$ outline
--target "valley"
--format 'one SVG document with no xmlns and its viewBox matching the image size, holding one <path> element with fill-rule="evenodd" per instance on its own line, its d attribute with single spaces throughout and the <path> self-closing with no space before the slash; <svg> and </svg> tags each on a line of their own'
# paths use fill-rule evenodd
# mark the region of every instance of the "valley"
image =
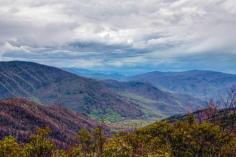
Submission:
<svg viewBox="0 0 236 157">
<path fill-rule="evenodd" d="M 205 72 L 187 72 L 176 74 L 162 74 L 162 79 L 156 77 L 156 72 L 150 76 L 135 76 L 122 80 L 87 78 L 53 67 L 31 62 L 11 61 L 13 62 L 0 62 L 0 157 L 5 157 L 10 154 L 15 157 L 33 157 L 68 157 L 93 156 L 108 157 L 126 157 L 133 156 L 144 157 L 152 155 L 162 156 L 175 156 L 179 157 L 186 153 L 186 148 L 191 156 L 195 153 L 201 156 L 214 153 L 229 157 L 235 156 L 235 114 L 235 100 L 234 75 L 211 72 L 206 76 Z M 209 99 L 217 97 L 216 91 L 219 90 L 223 93 L 222 97 L 228 95 L 220 102 Z M 218 84 L 221 79 L 226 80 L 222 86 Z M 203 99 L 201 91 L 205 91 L 205 95 L 208 99 Z M 210 93 L 206 92 L 207 87 L 213 89 Z M 200 85 L 200 88 L 190 88 L 194 85 Z M 195 148 L 204 145 L 203 150 Z M 196 82 L 195 78 L 203 80 Z M 211 139 L 211 145 L 206 144 Z M 13 152 L 17 149 L 18 153 Z"/>
<path fill-rule="evenodd" d="M 64 71 L 60 69 L 30 62 L 24 62 L 15 61 L 11 62 L 0 62 L 0 99 L 21 97 L 40 103 L 47 105 L 47 106 L 54 105 L 66 108 L 72 111 L 88 115 L 90 118 L 97 119 L 104 119 L 110 122 L 117 122 L 125 120 L 146 120 L 161 119 L 176 114 L 180 114 L 202 108 L 206 106 L 206 102 L 188 95 L 180 94 L 171 94 L 173 93 L 163 91 L 151 85 L 151 84 L 135 82 L 121 82 L 110 80 L 96 80 L 83 77 Z"/>
</svg>

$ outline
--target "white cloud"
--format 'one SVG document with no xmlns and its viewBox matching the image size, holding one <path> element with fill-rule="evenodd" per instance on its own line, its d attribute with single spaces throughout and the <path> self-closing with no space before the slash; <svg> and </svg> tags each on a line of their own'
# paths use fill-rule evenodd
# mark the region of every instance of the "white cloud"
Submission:
<svg viewBox="0 0 236 157">
<path fill-rule="evenodd" d="M 31 0 L 0 0 L 0 51 L 1 59 L 19 59 L 20 54 L 23 54 L 20 59 L 32 59 L 34 56 L 37 61 L 57 64 L 56 61 L 63 63 L 68 62 L 73 57 L 78 60 L 78 66 L 88 66 L 86 67 L 111 65 L 116 66 L 121 66 L 147 63 L 151 64 L 161 63 L 175 60 L 179 57 L 213 53 L 217 54 L 221 53 L 230 54 L 236 54 L 236 0 L 200 0 L 196 1 L 190 0 L 143 0 L 138 2 L 135 0 L 76 0 L 43 0 L 39 1 Z M 91 63 L 87 64 L 82 61 L 90 57 Z M 92 56 L 96 57 L 96 61 L 91 60 Z M 55 61 L 61 56 L 65 58 Z M 54 55 L 59 57 L 51 57 Z"/>
</svg>

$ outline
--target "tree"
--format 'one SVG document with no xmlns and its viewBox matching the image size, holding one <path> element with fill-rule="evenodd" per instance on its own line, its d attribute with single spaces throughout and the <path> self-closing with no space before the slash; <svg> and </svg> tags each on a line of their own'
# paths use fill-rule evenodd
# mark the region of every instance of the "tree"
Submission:
<svg viewBox="0 0 236 157">
<path fill-rule="evenodd" d="M 224 102 L 224 118 L 225 116 L 224 120 L 225 120 L 223 124 L 224 124 L 223 126 L 224 128 L 228 127 L 232 133 L 233 129 L 234 130 L 236 118 L 236 86 L 234 86 L 229 90 L 228 95 L 225 101 Z"/>
<path fill-rule="evenodd" d="M 85 156 L 88 154 L 82 153 L 81 147 L 79 146 L 75 146 L 71 148 L 66 152 L 66 157 L 80 157 Z"/>
<path fill-rule="evenodd" d="M 24 155 L 22 151 L 22 149 L 21 145 L 18 144 L 14 137 L 10 136 L 5 137 L 1 142 L 0 140 L 0 157 L 23 157 Z"/>
<path fill-rule="evenodd" d="M 81 129 L 78 134 L 77 139 L 79 144 L 80 145 L 76 147 L 78 148 L 74 148 L 74 152 L 75 150 L 79 151 L 79 149 L 80 149 L 85 157 L 93 151 L 93 144 L 92 137 L 88 130 L 85 129 Z"/>
<path fill-rule="evenodd" d="M 105 138 L 102 126 L 101 125 L 97 127 L 94 129 L 94 138 L 95 146 L 95 150 L 97 157 L 102 157 L 104 149 L 104 146 L 106 138 Z"/>
<path fill-rule="evenodd" d="M 118 136 L 116 137 L 114 137 L 108 140 L 104 147 L 105 147 L 104 150 L 104 157 L 130 157 L 132 153 L 132 147 L 126 143 L 126 141 L 124 137 Z"/>
<path fill-rule="evenodd" d="M 68 156 L 64 150 L 56 150 L 53 153 L 52 157 L 72 157 L 72 156 Z M 73 157 L 76 157 L 76 156 L 73 156 Z M 78 156 L 77 157 L 78 157 Z"/>
<path fill-rule="evenodd" d="M 196 122 L 191 124 L 185 121 L 182 121 L 175 124 L 174 123 L 175 130 L 171 135 L 171 149 L 175 157 L 217 157 L 232 157 L 234 156 L 235 148 L 236 145 L 230 148 L 229 144 L 232 146 L 235 140 L 233 135 L 229 134 L 225 131 L 219 126 L 209 122 L 197 123 Z M 226 149 L 223 148 L 228 148 Z"/>
<path fill-rule="evenodd" d="M 32 137 L 29 143 L 25 145 L 25 151 L 27 155 L 27 156 L 32 157 L 51 157 L 55 148 L 54 144 L 49 140 L 47 138 L 51 130 L 48 128 L 40 128 L 36 130 L 36 135 L 32 136 Z"/>
</svg>

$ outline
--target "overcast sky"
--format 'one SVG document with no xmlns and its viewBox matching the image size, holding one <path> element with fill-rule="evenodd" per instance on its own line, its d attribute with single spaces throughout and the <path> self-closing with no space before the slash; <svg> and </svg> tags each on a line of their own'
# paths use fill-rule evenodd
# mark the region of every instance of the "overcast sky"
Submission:
<svg viewBox="0 0 236 157">
<path fill-rule="evenodd" d="M 170 71 L 177 71 L 193 69 L 205 69 L 236 73 L 236 0 L 0 0 L 0 60 L 4 61 L 13 60 L 21 60 L 32 61 L 60 67 L 77 67 L 91 69 L 106 69 L 121 70 L 130 69 Z"/>
</svg>

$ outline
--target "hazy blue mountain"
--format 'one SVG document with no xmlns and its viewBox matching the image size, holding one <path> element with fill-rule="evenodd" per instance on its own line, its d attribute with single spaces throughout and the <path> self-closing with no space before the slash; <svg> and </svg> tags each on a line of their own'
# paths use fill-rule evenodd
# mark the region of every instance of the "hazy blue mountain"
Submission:
<svg viewBox="0 0 236 157">
<path fill-rule="evenodd" d="M 85 76 L 83 77 L 91 78 L 99 80 L 113 79 L 116 80 L 124 80 L 126 77 L 125 76 L 121 74 L 116 72 L 106 71 L 100 71 L 90 70 L 78 68 L 63 68 L 63 70 L 76 74 L 80 76 Z"/>
<path fill-rule="evenodd" d="M 234 85 L 236 85 L 236 75 L 223 73 L 219 72 L 211 71 L 191 70 L 193 71 L 177 72 L 160 72 L 156 71 L 130 77 L 128 80 L 132 80 L 137 81 L 150 83 L 156 87 L 160 88 L 160 89 L 183 94 L 187 94 L 204 99 L 214 98 L 218 98 L 225 95 L 229 89 L 230 88 Z"/>
</svg>

